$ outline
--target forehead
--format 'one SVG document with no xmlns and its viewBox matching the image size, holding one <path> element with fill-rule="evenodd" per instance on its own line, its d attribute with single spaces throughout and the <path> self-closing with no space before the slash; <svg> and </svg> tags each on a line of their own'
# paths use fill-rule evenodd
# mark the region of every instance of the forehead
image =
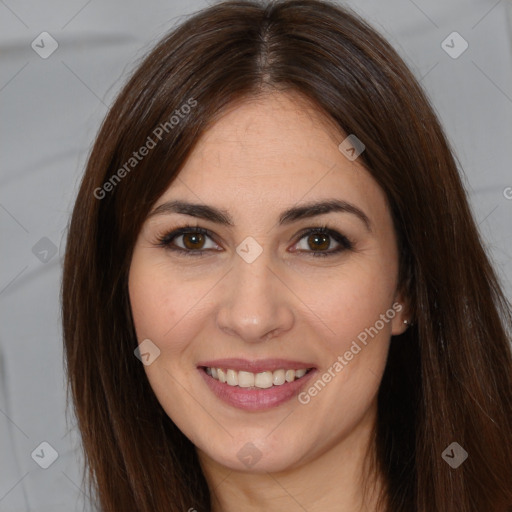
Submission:
<svg viewBox="0 0 512 512">
<path fill-rule="evenodd" d="M 196 161 L 206 158 L 213 159 L 212 164 L 219 166 L 227 171 L 233 171 L 236 176 L 268 173 L 274 175 L 295 169 L 299 172 L 315 164 L 315 168 L 321 165 L 328 166 L 333 164 L 332 150 L 336 148 L 343 137 L 339 129 L 307 99 L 296 93 L 269 93 L 261 96 L 249 98 L 231 105 L 198 142 L 191 160 Z M 241 169 L 236 166 L 241 161 L 245 162 Z M 327 146 L 331 151 L 326 154 Z"/>
<path fill-rule="evenodd" d="M 383 192 L 368 172 L 357 160 L 349 161 L 337 147 L 347 136 L 313 104 L 297 93 L 270 93 L 262 96 L 246 99 L 230 106 L 210 127 L 202 136 L 179 173 L 179 179 L 175 180 L 162 197 L 160 203 L 171 198 L 188 199 L 224 207 L 248 209 L 255 215 L 260 215 L 262 211 L 280 211 L 283 207 L 311 200 L 336 197 L 358 203 L 360 207 L 375 211 L 375 215 L 382 215 L 386 207 Z"/>
</svg>

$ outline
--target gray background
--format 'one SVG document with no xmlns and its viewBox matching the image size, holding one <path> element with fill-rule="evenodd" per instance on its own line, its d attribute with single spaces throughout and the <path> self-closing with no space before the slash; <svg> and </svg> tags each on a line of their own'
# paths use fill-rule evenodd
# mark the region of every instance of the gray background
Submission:
<svg viewBox="0 0 512 512">
<path fill-rule="evenodd" d="M 48 2 L 0 0 L 0 87 L 1 129 L 0 224 L 1 233 L 0 308 L 0 512 L 34 511 L 47 512 L 82 510 L 88 501 L 82 490 L 77 434 L 71 414 L 67 418 L 59 305 L 59 293 L 65 230 L 91 143 L 108 108 L 132 67 L 160 37 L 185 16 L 213 2 L 189 1 L 145 1 L 53 0 Z M 463 176 L 478 225 L 509 298 L 512 290 L 512 239 L 509 225 L 512 218 L 512 193 L 512 123 L 512 6 L 509 0 L 366 0 L 349 3 L 388 38 L 405 59 L 430 96 L 464 170 Z M 468 42 L 468 49 L 456 59 L 446 53 L 440 43 L 455 30 Z M 57 51 L 44 60 L 30 47 L 33 40 L 41 46 L 39 35 L 46 30 L 58 43 Z M 36 464 L 50 461 L 50 451 L 44 447 L 32 452 L 45 440 L 58 452 L 58 459 L 46 470 Z M 447 40 L 453 52 L 461 48 L 458 41 Z"/>
</svg>

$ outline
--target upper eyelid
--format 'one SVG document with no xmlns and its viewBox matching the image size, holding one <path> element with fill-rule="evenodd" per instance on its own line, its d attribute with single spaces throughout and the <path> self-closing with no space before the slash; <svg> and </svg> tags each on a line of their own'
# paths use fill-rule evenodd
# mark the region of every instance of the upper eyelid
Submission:
<svg viewBox="0 0 512 512">
<path fill-rule="evenodd" d="M 175 239 L 185 235 L 186 234 L 200 232 L 209 237 L 215 244 L 220 245 L 216 239 L 217 235 L 208 229 L 198 225 L 190 225 L 188 226 L 182 226 L 168 231 L 158 237 L 159 245 L 170 245 Z M 340 245 L 344 245 L 343 243 L 336 239 L 337 236 L 343 239 L 352 247 L 353 243 L 351 239 L 337 229 L 324 225 L 318 225 L 316 226 L 312 226 L 301 229 L 292 239 L 295 239 L 294 245 L 296 244 L 306 236 L 312 233 L 319 232 L 324 232 L 334 240 L 334 242 Z M 195 251 L 188 249 L 184 249 L 179 246 L 175 249 L 187 252 L 206 252 L 208 251 L 199 249 Z M 319 251 L 327 253 L 330 251 Z M 308 252 L 317 252 L 315 251 L 305 251 Z M 168 239 L 168 242 L 164 241 Z"/>
</svg>

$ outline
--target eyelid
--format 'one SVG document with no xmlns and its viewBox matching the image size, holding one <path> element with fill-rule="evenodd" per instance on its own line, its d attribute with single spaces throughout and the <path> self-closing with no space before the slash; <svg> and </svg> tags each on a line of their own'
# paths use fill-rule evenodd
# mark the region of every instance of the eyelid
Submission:
<svg viewBox="0 0 512 512">
<path fill-rule="evenodd" d="M 196 249 L 198 250 L 185 249 L 171 245 L 175 239 L 186 234 L 195 233 L 203 234 L 208 237 L 215 243 L 219 245 L 216 241 L 216 235 L 208 229 L 202 227 L 198 225 L 184 225 L 184 226 L 168 231 L 163 234 L 158 236 L 155 245 L 159 246 L 174 252 L 179 255 L 196 257 L 204 256 L 212 251 L 221 252 L 214 249 Z M 339 245 L 338 249 L 325 251 L 314 251 L 296 250 L 292 252 L 304 253 L 314 257 L 335 255 L 354 248 L 354 243 L 346 236 L 335 229 L 323 224 L 323 225 L 308 227 L 301 230 L 295 236 L 295 241 L 293 245 L 297 245 L 302 239 L 308 235 L 319 233 L 325 234 L 333 239 Z"/>
<path fill-rule="evenodd" d="M 354 247 L 354 243 L 345 235 L 333 228 L 331 228 L 324 224 L 324 225 L 306 228 L 300 231 L 296 236 L 296 240 L 294 245 L 298 244 L 304 237 L 318 233 L 327 235 L 336 242 L 339 246 L 337 249 L 325 251 L 302 251 L 304 250 L 297 251 L 316 256 L 326 256 L 339 254 L 347 250 L 352 250 Z"/>
<path fill-rule="evenodd" d="M 180 247 L 172 247 L 171 244 L 175 239 L 186 234 L 195 233 L 203 234 L 213 240 L 218 245 L 219 245 L 215 240 L 215 234 L 209 230 L 198 225 L 186 225 L 166 232 L 162 235 L 157 236 L 157 241 L 156 245 L 176 252 L 185 254 L 202 255 L 208 251 L 202 250 L 187 250 Z M 210 252 L 212 249 L 208 249 Z"/>
</svg>

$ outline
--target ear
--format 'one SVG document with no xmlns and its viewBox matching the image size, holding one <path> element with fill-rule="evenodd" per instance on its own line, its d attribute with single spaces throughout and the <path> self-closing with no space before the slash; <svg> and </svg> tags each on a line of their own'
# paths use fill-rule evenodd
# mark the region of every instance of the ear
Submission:
<svg viewBox="0 0 512 512">
<path fill-rule="evenodd" d="M 391 332 L 392 335 L 397 335 L 401 334 L 406 331 L 411 324 L 412 320 L 410 313 L 410 305 L 408 299 L 402 291 L 397 291 L 395 295 L 393 303 L 392 308 L 396 313 L 394 317 L 391 322 L 392 331 Z"/>
</svg>

